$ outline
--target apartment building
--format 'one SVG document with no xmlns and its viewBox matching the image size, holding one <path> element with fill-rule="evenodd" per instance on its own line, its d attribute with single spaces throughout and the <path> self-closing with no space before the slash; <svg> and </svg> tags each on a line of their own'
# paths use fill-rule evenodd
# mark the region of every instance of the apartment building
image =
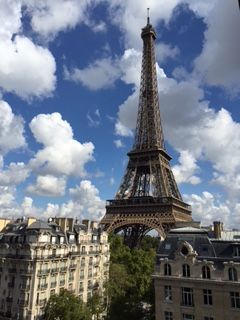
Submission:
<svg viewBox="0 0 240 320">
<path fill-rule="evenodd" d="M 220 222 L 214 224 L 214 232 L 197 228 L 188 227 L 171 230 L 164 241 L 160 245 L 157 256 L 157 261 L 156 270 L 154 276 L 156 311 L 156 320 L 240 320 L 240 231 L 224 231 Z"/>
<path fill-rule="evenodd" d="M 80 223 L 74 219 L 68 218 L 50 218 L 47 222 L 38 220 L 34 218 L 18 219 L 5 225 L 3 224 L 3 228 L 0 232 L 0 320 L 11 319 L 19 319 L 30 320 L 41 319 L 47 301 L 52 294 L 59 293 L 61 289 L 66 289 L 74 293 L 86 302 L 88 297 L 92 295 L 94 291 L 98 292 L 102 292 L 104 283 L 108 279 L 110 251 L 109 250 L 108 235 L 99 228 L 97 223 L 86 220 Z"/>
</svg>

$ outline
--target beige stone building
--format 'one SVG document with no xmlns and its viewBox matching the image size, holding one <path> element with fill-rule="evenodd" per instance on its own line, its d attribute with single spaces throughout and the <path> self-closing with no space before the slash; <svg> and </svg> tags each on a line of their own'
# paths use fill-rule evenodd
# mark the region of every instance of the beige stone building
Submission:
<svg viewBox="0 0 240 320">
<path fill-rule="evenodd" d="M 19 319 L 30 320 L 41 319 L 45 305 L 51 294 L 57 293 L 64 288 L 69 290 L 81 298 L 86 302 L 88 298 L 95 291 L 102 292 L 104 283 L 108 279 L 110 254 L 109 250 L 108 235 L 100 229 L 96 223 L 86 220 L 81 224 L 73 219 L 67 218 L 57 218 L 51 219 L 47 222 L 37 220 L 33 218 L 27 219 L 19 219 L 4 226 L 0 233 L 0 320 L 11 319 Z"/>
<path fill-rule="evenodd" d="M 161 244 L 158 250 L 156 271 L 154 275 L 156 311 L 156 320 L 240 320 L 240 233 L 232 231 L 224 232 L 220 223 L 215 223 L 215 232 L 211 232 L 201 229 L 190 227 L 176 229 L 172 230 Z"/>
</svg>

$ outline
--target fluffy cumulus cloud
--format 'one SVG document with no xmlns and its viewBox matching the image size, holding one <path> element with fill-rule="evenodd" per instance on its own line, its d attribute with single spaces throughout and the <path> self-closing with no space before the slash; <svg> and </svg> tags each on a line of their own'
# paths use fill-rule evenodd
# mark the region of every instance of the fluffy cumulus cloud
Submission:
<svg viewBox="0 0 240 320">
<path fill-rule="evenodd" d="M 13 92 L 25 99 L 31 98 L 33 96 L 41 97 L 50 95 L 55 88 L 55 82 L 56 80 L 55 75 L 56 67 L 55 60 L 49 50 L 35 44 L 28 38 L 21 36 L 17 36 L 13 39 L 9 39 L 0 43 L 0 86 L 4 91 Z"/>
<path fill-rule="evenodd" d="M 207 26 L 204 36 L 205 37 L 202 52 L 195 62 L 196 76 L 200 74 L 209 85 L 222 86 L 232 93 L 239 92 L 240 64 L 240 54 L 239 56 L 240 48 L 239 35 L 240 23 L 238 2 L 233 0 L 229 1 L 220 0 L 222 1 L 213 1 L 214 5 L 210 5 L 211 10 L 202 13 L 204 14 L 204 20 Z M 194 8 L 198 11 L 198 8 Z"/>
<path fill-rule="evenodd" d="M 21 35 L 21 17 L 22 19 L 21 1 L 16 1 L 8 0 L 0 2 L 0 18 L 1 22 L 0 29 L 0 89 L 5 92 L 13 92 L 23 98 L 28 99 L 34 96 L 40 97 L 49 96 L 55 88 L 56 77 L 55 76 L 56 66 L 54 57 L 48 49 L 35 44 L 31 39 Z"/>
<path fill-rule="evenodd" d="M 231 208 L 230 203 L 226 202 L 222 202 L 217 196 L 206 191 L 199 195 L 194 194 L 188 195 L 184 195 L 184 200 L 192 206 L 193 218 L 197 221 L 201 221 L 202 225 L 211 225 L 213 221 L 217 221 L 221 220 L 226 227 L 233 227 L 231 219 Z"/>
<path fill-rule="evenodd" d="M 91 142 L 85 143 L 81 143 L 73 138 L 73 132 L 69 123 L 63 119 L 59 113 L 55 113 L 51 114 L 41 114 L 33 118 L 30 124 L 30 128 L 36 140 L 44 147 L 38 151 L 30 162 L 30 167 L 36 172 L 38 172 L 44 175 L 48 174 L 58 176 L 64 175 L 85 176 L 86 172 L 84 166 L 88 161 L 93 160 L 93 154 L 94 146 Z"/>
<path fill-rule="evenodd" d="M 47 175 L 43 176 L 39 175 L 38 177 L 37 175 L 36 183 L 33 185 L 29 185 L 27 188 L 27 192 L 38 195 L 43 196 L 51 197 L 58 196 L 62 196 L 65 194 L 66 180 L 64 177 L 56 177 L 51 175 Z"/>
<path fill-rule="evenodd" d="M 76 217 L 82 219 L 100 220 L 105 212 L 105 202 L 100 198 L 98 189 L 93 185 L 91 181 L 87 180 L 82 180 L 79 185 L 74 188 L 69 189 L 70 200 L 67 202 L 60 205 L 57 205 L 49 203 L 45 211 L 44 210 L 44 215 L 48 217 L 50 216 L 57 215 L 63 216 Z"/>
<path fill-rule="evenodd" d="M 183 182 L 193 184 L 197 184 L 201 182 L 200 178 L 194 174 L 199 168 L 197 164 L 196 165 L 196 160 L 187 150 L 183 150 L 180 154 L 179 160 L 179 164 L 175 165 L 172 169 L 175 177 L 178 183 L 182 183 Z"/>
<path fill-rule="evenodd" d="M 5 186 L 16 185 L 26 180 L 30 173 L 28 168 L 23 162 L 20 162 L 16 163 L 10 163 L 5 169 L 1 168 L 0 171 L 0 185 Z"/>
<path fill-rule="evenodd" d="M 147 6 L 150 7 L 152 12 L 158 12 L 158 14 L 151 14 L 151 21 L 153 25 L 157 25 L 157 23 L 163 18 L 167 23 L 171 17 L 173 11 L 177 4 L 181 2 L 180 0 L 171 0 L 167 1 L 163 0 L 149 0 L 147 5 L 143 2 L 141 4 L 137 1 L 128 0 L 124 1 L 118 0 L 110 0 L 109 3 L 109 10 L 111 18 L 113 23 L 120 27 L 123 33 L 126 47 L 133 47 L 139 49 L 141 48 L 141 40 L 139 36 L 139 32 L 143 26 L 143 21 L 146 21 L 147 12 L 146 9 Z"/>
<path fill-rule="evenodd" d="M 24 135 L 24 122 L 22 118 L 22 117 L 14 115 L 14 114 L 10 106 L 6 101 L 0 100 L 0 155 L 3 155 L 12 150 L 27 146 L 26 145 L 26 143 Z"/>
<path fill-rule="evenodd" d="M 95 61 L 84 69 L 73 68 L 75 69 L 69 71 L 66 67 L 65 70 L 65 80 L 71 80 L 75 82 L 79 82 L 83 85 L 91 90 L 105 89 L 113 86 L 115 82 L 119 77 L 120 73 L 118 66 L 116 62 L 110 58 L 102 58 L 104 59 L 99 59 Z"/>
<path fill-rule="evenodd" d="M 106 26 L 103 21 L 95 21 L 91 19 L 90 10 L 96 6 L 101 1 L 97 0 L 29 0 L 23 0 L 23 3 L 27 6 L 27 11 L 30 17 L 32 29 L 46 39 L 51 39 L 56 36 L 59 32 L 76 27 L 76 25 L 84 22 L 87 25 L 95 32 L 101 32 L 105 30 Z"/>
</svg>

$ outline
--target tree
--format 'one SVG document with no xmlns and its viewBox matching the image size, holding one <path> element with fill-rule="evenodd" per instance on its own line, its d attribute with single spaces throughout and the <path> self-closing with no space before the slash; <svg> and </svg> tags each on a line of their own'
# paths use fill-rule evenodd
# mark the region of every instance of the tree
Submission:
<svg viewBox="0 0 240 320">
<path fill-rule="evenodd" d="M 158 240 L 149 236 L 145 237 L 139 249 L 131 249 L 123 244 L 123 238 L 117 235 L 113 235 L 110 237 L 111 249 L 110 280 L 107 286 L 107 291 L 109 298 L 108 319 L 111 320 L 129 319 L 133 320 L 148 319 L 154 319 L 154 290 L 151 276 L 152 276 L 154 270 L 156 251 Z"/>
<path fill-rule="evenodd" d="M 58 295 L 55 294 L 51 296 L 46 306 L 44 319 L 47 320 L 91 320 L 91 314 L 87 306 L 83 303 L 81 299 L 77 297 L 73 294 L 66 290 L 62 290 Z"/>
</svg>

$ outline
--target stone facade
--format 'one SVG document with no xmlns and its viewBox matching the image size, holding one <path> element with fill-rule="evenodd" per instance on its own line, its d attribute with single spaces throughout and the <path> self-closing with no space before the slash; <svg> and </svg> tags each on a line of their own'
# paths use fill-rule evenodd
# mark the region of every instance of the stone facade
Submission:
<svg viewBox="0 0 240 320">
<path fill-rule="evenodd" d="M 161 244 L 158 251 L 156 271 L 154 275 L 156 311 L 156 320 L 240 320 L 240 247 L 239 232 L 223 232 L 221 237 L 220 223 L 216 229 L 216 235 L 212 232 L 200 229 L 192 228 L 182 228 L 172 230 Z"/>
<path fill-rule="evenodd" d="M 51 294 L 58 293 L 64 288 L 74 293 L 86 302 L 88 298 L 94 291 L 102 292 L 104 283 L 108 279 L 110 251 L 109 250 L 108 235 L 99 228 L 96 223 L 85 221 L 81 224 L 73 219 L 67 218 L 57 218 L 51 219 L 47 222 L 37 220 L 33 218 L 27 219 L 19 219 L 13 222 L 8 223 L 0 232 L 0 319 L 19 319 L 30 320 L 41 319 L 45 305 Z"/>
</svg>

